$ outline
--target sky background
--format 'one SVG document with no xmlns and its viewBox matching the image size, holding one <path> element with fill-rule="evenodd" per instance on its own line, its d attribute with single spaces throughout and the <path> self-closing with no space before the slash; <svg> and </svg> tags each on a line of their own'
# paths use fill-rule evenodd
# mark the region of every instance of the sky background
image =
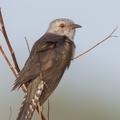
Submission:
<svg viewBox="0 0 120 120">
<path fill-rule="evenodd" d="M 73 61 L 71 65 L 69 70 L 66 71 L 59 85 L 55 91 L 50 98 L 50 120 L 120 120 L 120 13 L 120 0 L 18 0 L 0 0 L 0 5 L 7 33 L 16 55 L 20 68 L 21 69 L 29 55 L 25 41 L 24 37 L 26 36 L 29 42 L 30 48 L 31 48 L 35 41 L 39 39 L 45 32 L 48 27 L 49 23 L 53 20 L 57 18 L 67 18 L 71 19 L 76 23 L 81 25 L 83 29 L 77 29 L 76 34 L 74 39 L 76 46 L 76 55 L 77 55 L 85 51 L 108 36 L 113 30 L 117 26 L 119 27 L 117 31 L 113 34 L 118 36 L 118 38 L 112 37 L 88 53 Z M 10 92 L 14 82 L 15 78 L 5 61 L 2 55 L 0 53 L 0 120 L 8 120 L 10 113 L 10 105 L 12 108 L 12 116 L 11 120 L 15 120 L 17 116 L 24 94 L 21 90 L 17 91 Z M 0 33 L 0 43 L 8 56 L 11 61 L 11 57 L 3 37 L 2 33 Z M 44 112 L 47 117 L 47 104 L 45 104 Z M 38 120 L 38 116 L 36 112 L 33 117 L 34 120 Z"/>
</svg>

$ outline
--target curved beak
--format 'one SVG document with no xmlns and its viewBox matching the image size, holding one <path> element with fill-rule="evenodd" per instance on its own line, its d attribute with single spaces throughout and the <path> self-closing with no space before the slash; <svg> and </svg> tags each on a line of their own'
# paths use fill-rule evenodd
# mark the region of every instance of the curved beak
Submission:
<svg viewBox="0 0 120 120">
<path fill-rule="evenodd" d="M 68 26 L 73 29 L 80 28 L 82 28 L 82 26 L 77 24 L 73 24 L 73 25 Z"/>
</svg>

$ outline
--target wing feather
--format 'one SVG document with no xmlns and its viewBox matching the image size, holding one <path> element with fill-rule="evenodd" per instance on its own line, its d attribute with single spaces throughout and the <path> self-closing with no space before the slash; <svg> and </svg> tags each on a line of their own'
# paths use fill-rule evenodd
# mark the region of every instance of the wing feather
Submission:
<svg viewBox="0 0 120 120">
<path fill-rule="evenodd" d="M 75 47 L 73 42 L 66 37 L 65 36 L 61 36 L 49 33 L 46 33 L 42 38 L 35 42 L 35 43 L 32 49 L 29 57 L 25 64 L 25 65 L 18 75 L 18 77 L 15 81 L 14 86 L 12 90 L 13 90 L 25 83 L 30 81 L 33 80 L 40 75 L 42 75 L 42 79 L 45 83 L 46 81 L 46 87 L 48 83 L 49 85 L 50 83 L 51 90 L 47 89 L 50 87 L 47 87 L 47 88 L 44 95 L 42 95 L 41 100 L 44 101 L 48 98 L 42 98 L 47 94 L 45 93 L 49 94 L 46 96 L 49 96 L 51 91 L 55 89 L 61 78 L 66 68 L 70 63 L 73 53 Z M 55 82 L 56 81 L 58 82 Z"/>
</svg>

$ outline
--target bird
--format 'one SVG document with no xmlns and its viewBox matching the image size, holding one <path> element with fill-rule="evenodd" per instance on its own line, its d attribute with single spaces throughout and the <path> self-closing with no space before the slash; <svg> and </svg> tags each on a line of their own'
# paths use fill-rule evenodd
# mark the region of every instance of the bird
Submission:
<svg viewBox="0 0 120 120">
<path fill-rule="evenodd" d="M 20 72 L 19 72 L 17 77 L 14 83 L 12 90 L 19 89 L 23 84 L 27 84 L 27 88 L 25 96 L 24 96 L 22 104 L 16 120 L 31 120 L 33 115 L 33 113 L 38 105 L 43 105 L 44 103 L 53 92 L 56 88 L 60 81 L 66 69 L 68 69 L 75 52 L 74 36 L 75 34 L 76 28 L 81 28 L 82 26 L 78 24 L 75 24 L 72 20 L 65 18 L 59 18 L 61 19 L 56 19 L 51 22 L 47 30 L 43 36 L 35 42 L 32 48 L 29 56 L 24 66 Z"/>
</svg>

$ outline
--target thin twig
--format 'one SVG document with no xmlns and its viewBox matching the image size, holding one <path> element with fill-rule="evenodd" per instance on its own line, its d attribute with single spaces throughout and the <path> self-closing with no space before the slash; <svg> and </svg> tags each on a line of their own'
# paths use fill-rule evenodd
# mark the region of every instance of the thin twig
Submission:
<svg viewBox="0 0 120 120">
<path fill-rule="evenodd" d="M 0 50 L 3 56 L 8 64 L 8 65 L 13 73 L 16 78 L 17 76 L 17 74 L 14 69 L 6 55 L 1 45 L 0 46 Z"/>
<path fill-rule="evenodd" d="M 14 52 L 10 43 L 5 29 L 3 20 L 1 10 L 0 8 L 0 27 L 1 27 L 0 31 L 2 32 L 8 47 L 12 57 L 14 64 L 15 67 L 13 68 L 12 65 L 11 65 L 9 60 L 8 59 L 1 46 L 0 47 L 2 53 L 4 57 L 12 71 L 16 78 L 17 78 L 17 75 L 15 71 L 14 72 L 14 68 L 16 69 L 19 74 L 20 70 L 15 56 L 15 52 Z M 21 87 L 24 93 L 25 92 L 27 91 L 25 89 L 24 86 L 21 86 Z M 27 86 L 26 83 L 25 86 Z"/>
<path fill-rule="evenodd" d="M 26 42 L 28 50 L 29 54 L 30 53 L 30 49 L 27 38 L 25 37 Z"/>
<path fill-rule="evenodd" d="M 79 55 L 71 59 L 73 60 L 81 56 L 90 51 L 96 47 L 100 44 L 102 43 L 111 37 L 118 37 L 116 36 L 112 36 L 114 32 L 118 29 L 118 25 L 112 32 L 112 33 L 103 40 L 98 43 L 86 51 Z"/>
<path fill-rule="evenodd" d="M 8 120 L 11 120 L 12 113 L 12 109 L 10 105 L 10 115 Z"/>
<path fill-rule="evenodd" d="M 17 78 L 17 74 L 14 69 L 14 68 L 10 62 L 3 49 L 1 45 L 0 46 L 0 50 L 3 56 L 11 70 L 15 77 Z M 21 85 L 21 89 L 24 91 L 22 92 L 26 92 L 25 88 L 22 86 Z"/>
<path fill-rule="evenodd" d="M 46 119 L 43 113 L 41 111 L 41 118 L 42 120 L 46 120 Z"/>
<path fill-rule="evenodd" d="M 49 98 L 48 100 L 48 111 L 47 116 L 48 120 L 49 120 L 49 116 L 50 108 Z"/>
<path fill-rule="evenodd" d="M 18 67 L 17 61 L 15 56 L 15 52 L 14 52 L 10 43 L 5 29 L 3 20 L 1 10 L 0 8 L 0 20 L 1 28 L 1 32 L 2 32 L 8 47 L 12 57 L 14 63 L 15 69 L 18 71 L 16 72 L 20 72 L 19 65 Z"/>
<path fill-rule="evenodd" d="M 42 112 L 44 108 L 43 107 L 42 105 L 41 107 L 39 102 L 36 108 L 37 111 L 39 115 L 40 119 L 41 120 L 46 120 L 46 119 L 43 114 Z"/>
<path fill-rule="evenodd" d="M 17 74 L 14 69 L 14 68 L 10 62 L 3 49 L 1 45 L 0 46 L 0 50 L 3 56 L 11 70 L 15 77 L 17 78 Z M 25 92 L 26 92 L 25 88 L 22 86 L 21 85 L 21 89 Z"/>
</svg>

